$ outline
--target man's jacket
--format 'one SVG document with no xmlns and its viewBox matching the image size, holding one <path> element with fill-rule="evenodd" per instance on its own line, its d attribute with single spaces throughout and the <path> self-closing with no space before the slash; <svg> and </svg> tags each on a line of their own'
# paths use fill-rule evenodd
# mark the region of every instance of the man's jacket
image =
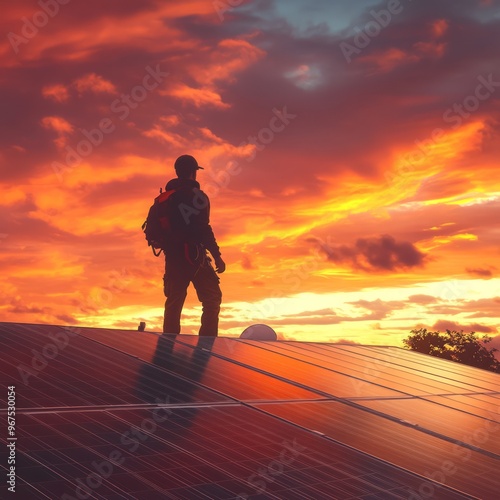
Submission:
<svg viewBox="0 0 500 500">
<path fill-rule="evenodd" d="M 176 178 L 169 181 L 166 186 L 166 191 L 175 190 L 171 197 L 172 208 L 171 229 L 173 238 L 168 246 L 165 250 L 166 255 L 173 255 L 178 254 L 186 243 L 190 246 L 201 246 L 209 251 L 214 258 L 220 257 L 221 254 L 209 221 L 210 211 L 210 203 L 208 197 L 204 192 L 200 190 L 200 185 L 197 181 L 190 179 L 182 179 Z"/>
</svg>

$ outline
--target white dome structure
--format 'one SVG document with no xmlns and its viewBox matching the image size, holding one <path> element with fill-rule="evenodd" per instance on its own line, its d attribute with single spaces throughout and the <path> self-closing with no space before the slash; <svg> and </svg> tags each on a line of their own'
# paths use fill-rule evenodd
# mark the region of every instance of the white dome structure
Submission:
<svg viewBox="0 0 500 500">
<path fill-rule="evenodd" d="M 264 340 L 277 341 L 277 335 L 275 331 L 269 326 L 264 324 L 255 324 L 248 327 L 244 330 L 240 336 L 241 339 L 256 340 Z"/>
</svg>

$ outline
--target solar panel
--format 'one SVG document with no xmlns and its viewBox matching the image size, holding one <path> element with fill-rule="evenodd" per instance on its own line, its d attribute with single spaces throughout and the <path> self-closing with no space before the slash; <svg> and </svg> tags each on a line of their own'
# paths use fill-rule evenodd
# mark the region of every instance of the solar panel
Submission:
<svg viewBox="0 0 500 500">
<path fill-rule="evenodd" d="M 228 339 L 216 339 L 216 346 L 213 338 L 207 338 L 183 335 L 184 341 L 178 341 L 175 335 L 160 336 L 142 332 L 122 332 L 118 335 L 111 335 L 98 329 L 84 328 L 80 330 L 81 335 L 114 348 L 124 353 L 136 356 L 148 366 L 154 365 L 191 380 L 195 380 L 204 386 L 221 392 L 229 397 L 245 401 L 264 400 L 321 399 L 321 395 L 290 383 L 285 380 L 271 379 L 258 371 L 213 355 L 216 351 L 225 346 L 229 349 L 238 349 L 238 342 Z"/>
<path fill-rule="evenodd" d="M 40 328 L 27 328 L 12 330 L 4 327 L 1 332 L 2 338 L 4 362 L 2 370 L 6 380 L 10 377 L 15 377 L 22 385 L 23 389 L 19 394 L 17 404 L 21 408 L 42 407 L 57 407 L 99 405 L 106 406 L 137 404 L 154 401 L 158 394 L 168 392 L 171 403 L 223 401 L 228 399 L 223 395 L 200 385 L 193 378 L 183 378 L 173 373 L 168 372 L 153 364 L 144 363 L 137 358 L 91 341 L 83 336 L 56 327 Z"/>
<path fill-rule="evenodd" d="M 466 444 L 472 447 L 479 445 L 483 451 L 487 451 L 500 456 L 500 440 L 494 436 L 498 422 L 488 416 L 484 417 L 470 412 L 460 411 L 449 406 L 446 398 L 437 395 L 430 401 L 419 398 L 399 400 L 395 399 L 385 400 L 375 400 L 361 401 L 360 405 L 397 418 L 410 423 L 418 429 L 422 429 Z"/>
<path fill-rule="evenodd" d="M 341 349 L 348 352 L 357 352 L 362 351 L 364 355 L 380 362 L 390 362 L 400 367 L 408 367 L 423 373 L 436 374 L 446 380 L 453 380 L 471 384 L 472 385 L 494 391 L 498 390 L 498 375 L 490 371 L 478 369 L 459 363 L 439 358 L 400 348 L 392 347 L 362 346 L 358 347 L 348 346 L 340 346 Z"/>
<path fill-rule="evenodd" d="M 470 394 L 464 396 L 460 395 L 442 396 L 429 396 L 425 398 L 431 401 L 438 400 L 444 401 L 447 406 L 490 420 L 494 422 L 500 423 L 500 403 L 498 400 L 498 395 L 496 396 L 480 394 Z"/>
<path fill-rule="evenodd" d="M 368 495 L 372 498 L 406 498 L 411 489 L 418 491 L 421 485 L 421 478 L 364 454 L 246 406 L 236 404 L 223 407 L 181 408 L 163 410 L 155 415 L 151 410 L 80 411 L 50 412 L 25 415 L 19 425 L 25 429 L 23 439 L 27 445 L 20 447 L 19 479 L 30 484 L 29 494 L 35 492 L 48 498 L 79 498 L 91 494 L 98 498 L 115 498 L 129 495 L 138 498 L 202 498 L 246 498 L 263 493 L 268 498 L 343 498 Z M 436 486 L 443 494 L 442 498 L 461 498 L 450 490 Z"/>
<path fill-rule="evenodd" d="M 335 402 L 319 402 L 315 403 L 298 403 L 293 405 L 261 404 L 257 406 L 273 415 L 306 428 L 314 430 L 343 443 L 392 463 L 396 463 L 425 477 L 443 478 L 445 483 L 455 488 L 483 498 L 495 498 L 499 483 L 497 474 L 500 455 L 489 451 L 478 442 L 465 446 L 460 441 L 445 433 L 440 433 L 429 428 L 421 427 L 414 421 L 397 420 L 397 414 L 391 409 L 386 413 L 374 413 Z M 460 436 L 460 429 L 455 429 L 461 438 L 471 429 L 467 427 Z M 464 423 L 465 418 L 454 422 L 460 426 Z M 492 442 L 499 439 L 490 434 L 489 438 Z M 398 401 L 403 407 L 409 400 Z M 473 429 L 484 429 L 484 423 Z M 497 450 L 496 445 L 491 446 Z"/>
<path fill-rule="evenodd" d="M 363 379 L 347 375 L 338 370 L 326 368 L 320 365 L 291 357 L 281 356 L 260 345 L 264 342 L 254 341 L 228 341 L 224 340 L 215 343 L 212 350 L 213 354 L 254 369 L 261 370 L 271 377 L 290 381 L 299 386 L 315 390 L 327 397 L 344 397 L 352 395 L 353 387 L 357 387 L 360 392 L 368 392 L 378 397 L 388 397 L 401 395 L 400 391 L 390 389 L 379 384 L 371 383 Z M 189 345 L 194 345 L 196 338 L 186 336 L 178 341 Z"/>
<path fill-rule="evenodd" d="M 499 485 L 500 445 L 498 375 L 393 348 L 289 342 L 263 342 L 221 338 L 207 339 L 186 335 L 171 336 L 145 332 L 90 328 L 67 329 L 49 325 L 27 325 L 0 323 L 0 336 L 4 348 L 0 373 L 6 385 L 16 385 L 17 426 L 16 460 L 17 490 L 21 498 L 185 498 L 189 499 L 226 498 L 344 498 L 386 499 L 397 498 L 495 498 Z M 0 472 L 7 473 L 6 436 L 1 436 Z M 0 491 L 1 498 L 9 493 L 3 484 Z M 6 393 L 1 394 L 5 414 Z"/>
<path fill-rule="evenodd" d="M 310 364 L 318 365 L 329 370 L 338 371 L 360 380 L 366 381 L 413 396 L 440 393 L 450 393 L 467 392 L 478 389 L 474 385 L 452 379 L 448 379 L 432 372 L 424 372 L 402 364 L 397 364 L 393 361 L 385 361 L 379 358 L 370 357 L 362 353 L 367 349 L 358 348 L 359 356 L 353 356 L 339 348 L 325 349 L 305 343 L 304 347 L 295 343 L 280 342 L 272 345 L 265 344 L 262 348 L 271 350 L 284 356 L 300 360 Z M 354 381 L 358 397 L 373 395 L 373 388 Z M 487 384 L 483 384 L 483 388 L 486 390 Z"/>
</svg>

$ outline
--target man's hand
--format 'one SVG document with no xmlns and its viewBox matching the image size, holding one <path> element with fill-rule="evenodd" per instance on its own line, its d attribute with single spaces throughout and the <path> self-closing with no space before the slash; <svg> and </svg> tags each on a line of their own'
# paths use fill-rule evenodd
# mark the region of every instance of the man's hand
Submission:
<svg viewBox="0 0 500 500">
<path fill-rule="evenodd" d="M 220 274 L 224 272 L 226 268 L 226 264 L 225 263 L 222 259 L 223 258 L 219 257 L 214 259 L 216 268 L 215 271 Z"/>
</svg>

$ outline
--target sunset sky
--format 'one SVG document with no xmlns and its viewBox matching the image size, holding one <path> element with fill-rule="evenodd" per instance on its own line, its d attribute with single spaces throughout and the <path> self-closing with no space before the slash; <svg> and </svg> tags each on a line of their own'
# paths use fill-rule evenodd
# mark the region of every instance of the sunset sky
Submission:
<svg viewBox="0 0 500 500">
<path fill-rule="evenodd" d="M 500 153 L 500 2 L 494 0 L 414 1 L 337 0 L 173 1 L 149 0 L 20 0 L 4 5 L 0 22 L 2 129 L 0 137 L 1 196 L 0 201 L 0 318 L 5 321 L 136 329 L 140 321 L 146 321 L 148 330 L 161 330 L 163 310 L 163 259 L 154 257 L 140 228 L 155 196 L 174 174 L 173 163 L 180 154 L 193 154 L 206 169 L 197 176 L 212 205 L 211 222 L 228 269 L 221 277 L 223 296 L 219 335 L 238 335 L 251 323 L 267 323 L 286 339 L 399 345 L 413 327 L 454 328 L 492 335 L 500 348 L 500 179 L 498 164 Z M 183 314 L 183 333 L 197 333 L 201 308 L 192 287 Z"/>
</svg>

